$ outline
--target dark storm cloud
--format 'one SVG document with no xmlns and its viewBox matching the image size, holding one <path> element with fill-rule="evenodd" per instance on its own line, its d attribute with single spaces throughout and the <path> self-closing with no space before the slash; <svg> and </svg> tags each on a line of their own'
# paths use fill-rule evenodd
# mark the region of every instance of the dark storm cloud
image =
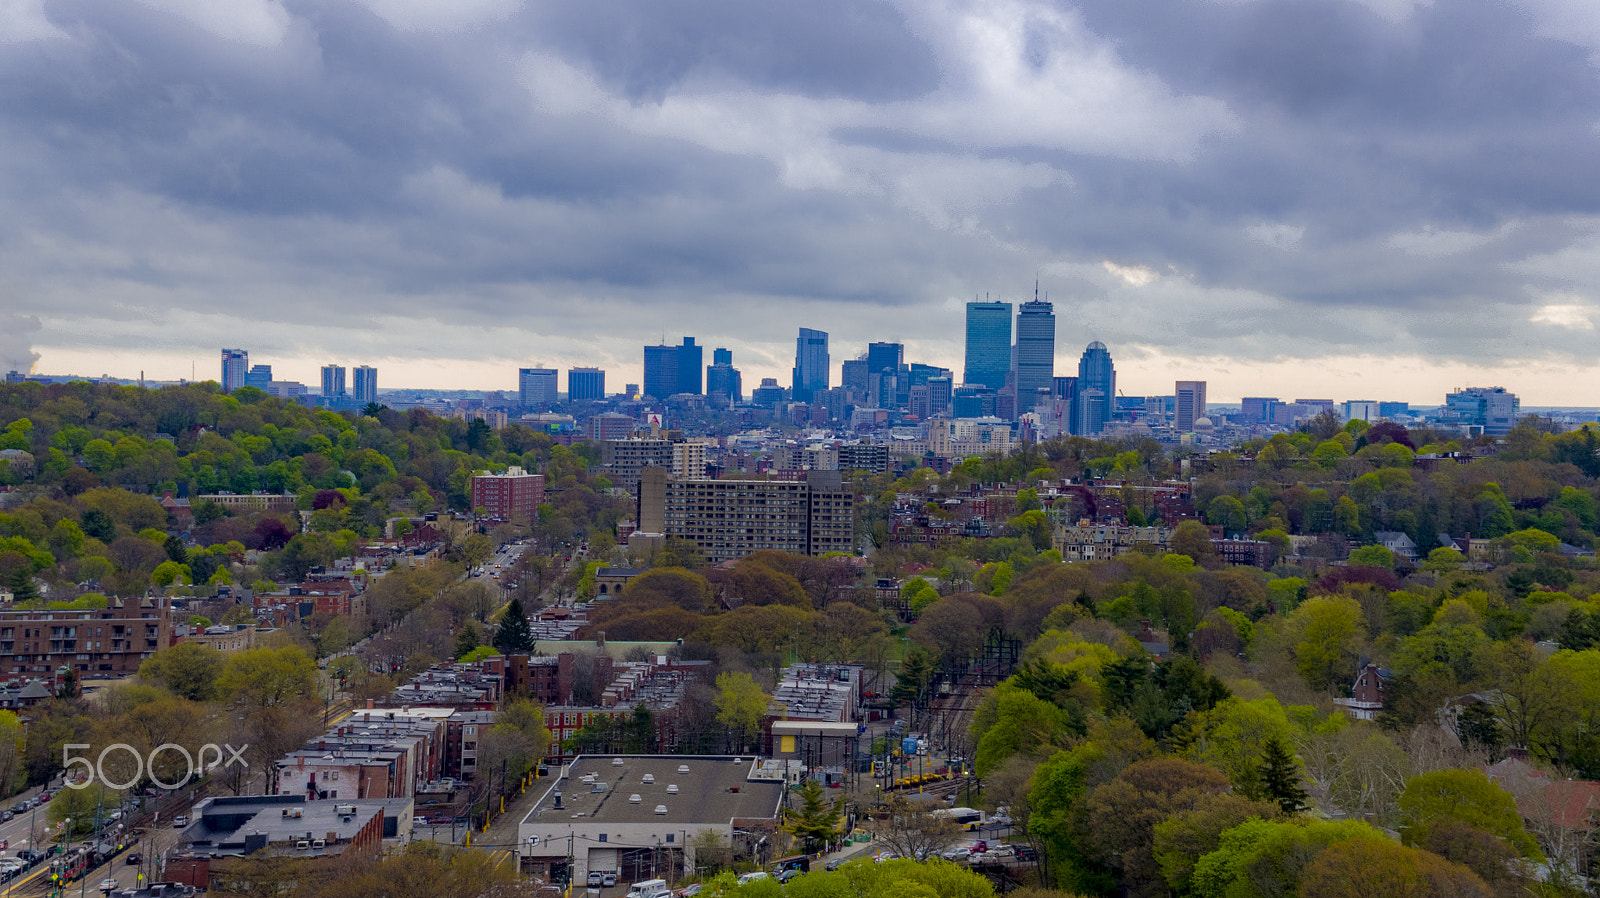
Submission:
<svg viewBox="0 0 1600 898">
<path fill-rule="evenodd" d="M 306 319 L 357 327 L 371 311 L 520 327 L 556 348 L 586 341 L 620 357 L 663 321 L 777 346 L 797 323 L 821 324 L 847 346 L 886 334 L 950 345 L 960 323 L 951 313 L 904 315 L 991 289 L 1013 298 L 1041 272 L 1064 305 L 1110 340 L 1251 359 L 1281 355 L 1284 333 L 1304 334 L 1303 352 L 1430 352 L 1450 359 L 1586 353 L 1583 322 L 1600 289 L 1584 260 L 1600 207 L 1600 83 L 1588 47 L 1550 37 L 1539 15 L 1515 4 L 1469 0 L 1417 5 L 1306 0 L 904 4 L 847 2 L 769 6 L 720 0 L 599 4 L 339 2 L 54 0 L 41 6 L 29 39 L 0 44 L 1 259 L 15 278 L 15 310 L 45 319 L 40 342 L 63 342 L 61 319 L 189 308 L 241 322 Z M 609 332 L 596 338 L 573 301 L 614 311 Z M 1353 326 L 1305 328 L 1345 314 Z"/>
</svg>

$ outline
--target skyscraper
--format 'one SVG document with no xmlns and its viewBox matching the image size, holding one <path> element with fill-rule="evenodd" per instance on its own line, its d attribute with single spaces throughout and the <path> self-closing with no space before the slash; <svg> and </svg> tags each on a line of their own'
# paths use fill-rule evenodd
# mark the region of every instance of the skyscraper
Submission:
<svg viewBox="0 0 1600 898">
<path fill-rule="evenodd" d="M 970 385 L 982 385 L 996 390 L 1004 386 L 1011 362 L 1011 328 L 1012 304 L 1004 302 L 975 302 L 966 304 L 966 337 L 964 383 Z"/>
<path fill-rule="evenodd" d="M 1015 350 L 1013 360 L 1014 381 L 1020 410 L 1031 411 L 1039 390 L 1051 390 L 1054 385 L 1054 366 L 1055 317 L 1051 303 L 1036 300 L 1019 305 L 1017 317 Z"/>
<path fill-rule="evenodd" d="M 1206 416 L 1206 381 L 1176 381 L 1175 386 L 1175 428 L 1180 434 L 1192 431 L 1195 420 Z"/>
<path fill-rule="evenodd" d="M 346 370 L 343 366 L 335 365 L 324 365 L 321 369 L 321 394 L 324 400 L 342 399 L 346 397 Z"/>
<path fill-rule="evenodd" d="M 706 369 L 706 395 L 721 394 L 731 403 L 742 402 L 742 383 L 741 372 L 732 365 L 732 351 L 725 348 L 715 348 L 713 354 L 713 364 Z"/>
<path fill-rule="evenodd" d="M 268 391 L 270 390 L 273 377 L 271 365 L 253 365 L 245 376 L 245 385 Z"/>
<path fill-rule="evenodd" d="M 656 399 L 665 399 L 679 392 L 678 387 L 678 346 L 662 345 L 644 347 L 644 371 L 643 394 Z"/>
<path fill-rule="evenodd" d="M 533 368 L 520 368 L 519 373 L 519 396 L 522 406 L 555 404 L 558 400 L 558 373 L 557 369 Z"/>
<path fill-rule="evenodd" d="M 792 384 L 793 401 L 811 403 L 814 392 L 829 389 L 830 360 L 828 349 L 828 333 L 808 328 L 800 328 L 796 343 L 796 353 Z"/>
<path fill-rule="evenodd" d="M 1116 393 L 1114 364 L 1107 348 L 1102 342 L 1094 341 L 1087 346 L 1080 360 L 1074 408 L 1072 434 L 1088 436 L 1100 433 L 1110 418 Z"/>
<path fill-rule="evenodd" d="M 677 393 L 701 394 L 703 356 L 701 347 L 697 345 L 693 337 L 684 337 L 682 343 L 678 348 L 678 378 Z"/>
<path fill-rule="evenodd" d="M 246 384 L 246 378 L 249 368 L 248 351 L 240 349 L 232 349 L 222 348 L 221 353 L 221 386 L 224 392 L 230 392 Z"/>
<path fill-rule="evenodd" d="M 909 393 L 909 380 L 904 370 L 904 346 L 899 343 L 877 342 L 868 344 L 867 358 L 870 386 L 875 401 L 879 408 L 893 409 L 902 406 Z"/>
<path fill-rule="evenodd" d="M 599 400 L 605 398 L 605 370 L 593 367 L 569 368 L 568 379 L 568 399 L 573 402 Z"/>
<path fill-rule="evenodd" d="M 357 402 L 363 405 L 377 402 L 377 368 L 363 365 L 352 369 L 352 398 Z"/>
</svg>

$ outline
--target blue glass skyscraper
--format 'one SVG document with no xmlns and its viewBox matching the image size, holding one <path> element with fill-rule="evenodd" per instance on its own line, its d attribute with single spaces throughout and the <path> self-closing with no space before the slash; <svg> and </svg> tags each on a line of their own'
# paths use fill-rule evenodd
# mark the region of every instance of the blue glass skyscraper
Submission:
<svg viewBox="0 0 1600 898">
<path fill-rule="evenodd" d="M 1005 386 L 1011 363 L 1011 328 L 1012 304 L 1003 302 L 974 302 L 966 304 L 966 342 L 963 381 L 966 385 L 986 387 L 997 390 Z"/>
<path fill-rule="evenodd" d="M 792 395 L 794 401 L 811 403 L 815 393 L 829 388 L 829 377 L 830 361 L 828 349 L 828 333 L 819 330 L 800 328 L 796 343 L 796 358 L 793 370 Z"/>
<path fill-rule="evenodd" d="M 1014 365 L 1017 406 L 1019 411 L 1031 410 L 1040 391 L 1052 391 L 1054 386 L 1054 355 L 1055 321 L 1052 303 L 1036 300 L 1019 305 L 1017 320 Z"/>
<path fill-rule="evenodd" d="M 1094 341 L 1087 346 L 1080 360 L 1076 394 L 1074 399 L 1071 432 L 1075 435 L 1091 435 L 1100 433 L 1111 418 L 1116 393 L 1114 364 L 1107 348 L 1102 342 Z"/>
</svg>

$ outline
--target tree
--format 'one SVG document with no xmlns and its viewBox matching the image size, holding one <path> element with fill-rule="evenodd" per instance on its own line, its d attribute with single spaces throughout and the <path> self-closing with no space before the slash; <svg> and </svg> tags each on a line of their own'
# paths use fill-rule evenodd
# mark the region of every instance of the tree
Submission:
<svg viewBox="0 0 1600 898">
<path fill-rule="evenodd" d="M 1390 569 L 1394 568 L 1395 560 L 1393 552 L 1385 547 L 1380 545 L 1360 546 L 1350 552 L 1348 562 L 1351 566 L 1362 567 L 1376 567 Z"/>
<path fill-rule="evenodd" d="M 917 706 L 924 697 L 932 682 L 935 671 L 932 658 L 918 645 L 910 649 L 902 660 L 894 684 L 889 693 L 889 699 L 897 705 Z"/>
<path fill-rule="evenodd" d="M 298 646 L 290 645 L 277 648 L 264 647 L 243 649 L 226 657 L 217 679 L 217 690 L 220 696 L 232 701 L 240 701 L 259 708 L 283 705 L 314 696 L 316 692 L 317 669 L 311 658 Z"/>
<path fill-rule="evenodd" d="M 117 536 L 116 524 L 112 517 L 104 510 L 92 507 L 85 510 L 80 517 L 80 526 L 86 536 L 96 539 L 108 545 L 116 540 Z"/>
<path fill-rule="evenodd" d="M 1279 812 L 1271 803 L 1251 800 L 1240 795 L 1225 793 L 1200 797 L 1193 809 L 1168 818 L 1156 824 L 1154 830 L 1153 856 L 1164 878 L 1173 889 L 1181 893 L 1187 892 L 1197 859 L 1219 848 L 1222 833 L 1251 819 L 1274 820 Z"/>
<path fill-rule="evenodd" d="M 874 837 L 883 841 L 885 845 L 903 858 L 920 858 L 943 851 L 961 837 L 961 829 L 950 817 L 933 815 L 934 806 L 923 802 L 917 802 L 901 794 L 891 794 L 884 802 L 884 810 L 874 826 Z"/>
<path fill-rule="evenodd" d="M 1291 614 L 1291 624 L 1299 629 L 1300 638 L 1295 647 L 1296 664 L 1302 676 L 1314 688 L 1321 688 L 1350 678 L 1355 666 L 1355 641 L 1362 632 L 1364 619 L 1359 604 L 1353 599 L 1342 597 L 1317 597 L 1303 603 Z"/>
<path fill-rule="evenodd" d="M 1280 738 L 1274 736 L 1268 738 L 1263 748 L 1261 761 L 1258 770 L 1264 796 L 1277 803 L 1285 814 L 1292 814 L 1302 809 L 1308 796 L 1301 784 L 1302 773 L 1299 764 Z"/>
<path fill-rule="evenodd" d="M 837 831 L 842 812 L 837 802 L 828 800 L 823 787 L 815 780 L 808 780 L 799 790 L 800 807 L 785 810 L 783 829 L 802 841 L 804 853 L 811 854 L 819 851 L 832 841 Z"/>
<path fill-rule="evenodd" d="M 1351 839 L 1333 844 L 1321 851 L 1303 873 L 1298 894 L 1303 898 L 1471 898 L 1492 898 L 1494 892 L 1471 870 L 1427 852 L 1378 839 Z"/>
<path fill-rule="evenodd" d="M 1101 863 L 1121 872 L 1130 895 L 1160 894 L 1166 884 L 1154 856 L 1155 825 L 1180 813 L 1194 810 L 1206 796 L 1222 794 L 1229 786 L 1228 777 L 1214 769 L 1173 758 L 1160 758 L 1132 763 L 1112 781 L 1092 791 L 1086 803 L 1089 848 Z"/>
<path fill-rule="evenodd" d="M 494 647 L 504 655 L 521 654 L 530 654 L 533 650 L 535 642 L 529 621 L 520 599 L 513 598 L 503 613 L 496 629 L 493 641 Z"/>
<path fill-rule="evenodd" d="M 1535 841 L 1525 830 L 1513 797 L 1478 769 L 1447 769 L 1421 774 L 1409 780 L 1399 802 L 1401 839 L 1408 845 L 1420 843 L 1427 835 L 1429 827 L 1447 821 L 1456 821 L 1498 837 L 1524 857 L 1543 861 L 1543 855 Z"/>
<path fill-rule="evenodd" d="M 458 660 L 471 653 L 480 646 L 480 640 L 476 624 L 471 621 L 467 621 L 462 624 L 457 634 L 454 655 Z"/>
<path fill-rule="evenodd" d="M 1216 552 L 1211 540 L 1210 531 L 1203 525 L 1195 521 L 1183 521 L 1174 531 L 1170 541 L 1171 551 L 1176 554 L 1189 556 L 1195 563 L 1206 566 L 1214 566 L 1216 562 Z"/>
<path fill-rule="evenodd" d="M 714 703 L 717 721 L 726 727 L 736 738 L 741 752 L 759 730 L 761 718 L 766 712 L 770 699 L 748 673 L 725 672 L 717 676 Z"/>
<path fill-rule="evenodd" d="M 217 696 L 217 678 L 222 666 L 223 656 L 208 646 L 191 642 L 181 642 L 157 652 L 143 662 L 139 669 L 139 677 L 144 681 L 161 684 L 178 696 L 195 701 L 210 701 Z"/>
<path fill-rule="evenodd" d="M 93 783 L 83 788 L 62 788 L 57 791 L 47 806 L 47 818 L 52 823 L 65 825 L 70 819 L 70 826 L 64 826 L 64 831 L 74 836 L 93 831 L 98 813 L 103 823 L 104 817 L 120 804 L 116 793 L 99 783 Z"/>
</svg>

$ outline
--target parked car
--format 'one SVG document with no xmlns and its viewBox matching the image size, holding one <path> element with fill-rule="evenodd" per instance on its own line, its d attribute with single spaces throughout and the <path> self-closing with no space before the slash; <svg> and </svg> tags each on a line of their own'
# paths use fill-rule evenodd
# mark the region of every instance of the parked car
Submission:
<svg viewBox="0 0 1600 898">
<path fill-rule="evenodd" d="M 100 881 L 98 886 L 99 890 L 109 893 L 116 890 L 120 887 L 118 881 L 114 878 L 107 878 Z"/>
<path fill-rule="evenodd" d="M 778 872 L 774 877 L 780 884 L 786 884 L 795 877 L 802 873 L 798 868 L 790 868 Z"/>
<path fill-rule="evenodd" d="M 1038 854 L 1036 849 L 1031 846 L 1026 845 L 1016 846 L 1016 855 L 1019 861 L 1030 862 L 1034 862 L 1038 860 Z"/>
<path fill-rule="evenodd" d="M 173 818 L 173 828 L 181 828 L 186 827 L 189 823 L 189 818 L 185 815 L 178 815 Z"/>
<path fill-rule="evenodd" d="M 17 816 L 11 811 L 7 810 L 0 814 L 0 822 L 8 822 Z"/>
<path fill-rule="evenodd" d="M 1014 846 L 1007 844 L 1002 844 L 993 847 L 986 852 L 986 856 L 992 858 L 1014 857 L 1017 851 Z"/>
<path fill-rule="evenodd" d="M 751 882 L 771 878 L 767 872 L 759 871 L 740 875 L 737 882 L 741 885 Z"/>
<path fill-rule="evenodd" d="M 418 826 L 429 825 L 429 821 L 427 817 L 421 816 L 415 816 L 413 819 L 414 826 Z"/>
<path fill-rule="evenodd" d="M 587 885 L 591 887 L 598 887 L 602 885 L 603 879 L 603 874 L 597 871 L 592 871 L 588 874 L 587 881 Z"/>
<path fill-rule="evenodd" d="M 825 863 L 825 870 L 829 872 L 837 871 L 843 863 L 843 859 L 836 859 Z"/>
<path fill-rule="evenodd" d="M 131 852 L 126 857 L 125 864 L 130 866 L 142 864 L 143 859 L 142 854 L 135 852 Z"/>
<path fill-rule="evenodd" d="M 614 887 L 617 883 L 618 879 L 616 873 L 610 872 L 603 875 L 602 887 Z"/>
<path fill-rule="evenodd" d="M 694 883 L 675 893 L 678 898 L 693 898 L 701 892 L 703 888 L 702 883 Z"/>
</svg>

